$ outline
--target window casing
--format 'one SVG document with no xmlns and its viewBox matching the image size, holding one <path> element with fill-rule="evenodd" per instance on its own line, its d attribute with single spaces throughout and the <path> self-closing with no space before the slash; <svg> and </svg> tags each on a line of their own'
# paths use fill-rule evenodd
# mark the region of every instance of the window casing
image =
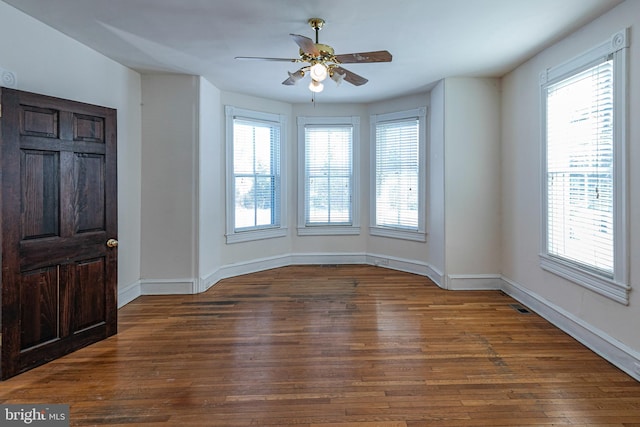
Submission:
<svg viewBox="0 0 640 427">
<path fill-rule="evenodd" d="M 226 235 L 227 243 L 231 243 L 285 236 L 286 232 L 284 215 L 286 211 L 283 198 L 285 178 L 281 166 L 284 162 L 283 151 L 286 125 L 284 116 L 247 110 L 226 106 L 225 111 L 226 118 L 227 176 L 227 231 Z"/>
<path fill-rule="evenodd" d="M 547 70 L 541 75 L 542 111 L 542 196 L 542 218 L 541 267 L 623 304 L 628 304 L 627 227 L 626 202 L 627 197 L 626 146 L 626 90 L 627 70 L 626 59 L 628 43 L 627 29 L 615 34 L 606 42 L 564 64 Z"/>
<path fill-rule="evenodd" d="M 371 116 L 372 154 L 371 169 L 372 173 L 371 220 L 370 234 L 374 235 L 426 242 L 425 223 L 426 178 L 426 107 L 407 111 Z"/>
<path fill-rule="evenodd" d="M 358 158 L 359 148 L 359 116 L 351 117 L 298 117 L 299 164 L 298 211 L 298 235 L 332 235 L 359 234 L 358 186 L 359 166 Z"/>
</svg>

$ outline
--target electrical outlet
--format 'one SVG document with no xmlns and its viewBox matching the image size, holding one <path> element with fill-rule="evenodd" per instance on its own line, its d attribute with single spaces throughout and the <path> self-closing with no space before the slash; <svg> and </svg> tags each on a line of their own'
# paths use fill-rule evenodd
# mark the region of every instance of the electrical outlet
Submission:
<svg viewBox="0 0 640 427">
<path fill-rule="evenodd" d="M 375 263 L 376 266 L 388 266 L 389 264 L 389 259 L 383 258 L 376 258 Z"/>
</svg>

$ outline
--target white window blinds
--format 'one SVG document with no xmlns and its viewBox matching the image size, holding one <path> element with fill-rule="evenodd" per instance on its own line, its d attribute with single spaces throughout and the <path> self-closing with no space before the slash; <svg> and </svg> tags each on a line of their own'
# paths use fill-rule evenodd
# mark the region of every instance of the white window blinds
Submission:
<svg viewBox="0 0 640 427">
<path fill-rule="evenodd" d="M 279 149 L 280 145 L 280 127 L 271 123 L 235 118 L 233 122 L 233 154 L 234 204 L 235 229 L 239 230 L 273 226 L 279 225 L 280 179 Z"/>
<path fill-rule="evenodd" d="M 316 125 L 306 125 L 305 131 L 305 225 L 350 225 L 352 221 L 353 128 L 352 126 Z"/>
<path fill-rule="evenodd" d="M 377 123 L 375 129 L 375 195 L 376 199 L 375 208 L 375 226 L 397 228 L 412 230 L 418 230 L 419 214 L 419 178 L 420 174 L 419 147 L 419 118 L 410 118 L 395 121 L 381 122 Z"/>
<path fill-rule="evenodd" d="M 546 131 L 547 145 L 546 149 L 547 215 L 547 254 L 597 270 L 612 278 L 614 269 L 613 166 L 613 114 L 614 110 L 613 71 L 613 61 L 608 59 L 600 63 L 548 87 L 546 101 Z"/>
</svg>

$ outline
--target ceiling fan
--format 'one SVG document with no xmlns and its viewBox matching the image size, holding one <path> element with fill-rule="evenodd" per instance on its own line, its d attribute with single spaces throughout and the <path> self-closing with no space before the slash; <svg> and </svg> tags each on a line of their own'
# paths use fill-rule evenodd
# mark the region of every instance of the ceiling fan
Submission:
<svg viewBox="0 0 640 427">
<path fill-rule="evenodd" d="M 343 54 L 336 55 L 332 47 L 318 42 L 318 33 L 326 22 L 320 18 L 310 18 L 307 23 L 315 30 L 315 41 L 305 36 L 294 34 L 290 34 L 294 41 L 299 47 L 299 57 L 294 59 L 284 58 L 256 57 L 238 57 L 234 59 L 247 60 L 276 61 L 285 62 L 306 63 L 306 65 L 294 72 L 288 72 L 289 77 L 281 83 L 285 85 L 294 85 L 308 73 L 312 76 L 309 88 L 312 92 L 321 92 L 324 87 L 322 83 L 328 76 L 339 85 L 343 80 L 356 86 L 367 83 L 367 79 L 342 67 L 341 64 L 356 63 L 391 62 L 393 56 L 386 50 L 367 52 Z"/>
</svg>

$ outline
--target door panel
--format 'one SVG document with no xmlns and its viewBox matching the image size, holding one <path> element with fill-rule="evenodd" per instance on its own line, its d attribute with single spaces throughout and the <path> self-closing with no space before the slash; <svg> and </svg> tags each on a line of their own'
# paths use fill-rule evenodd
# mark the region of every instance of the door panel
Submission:
<svg viewBox="0 0 640 427">
<path fill-rule="evenodd" d="M 58 138 L 58 123 L 59 111 L 45 108 L 39 108 L 34 106 L 24 105 L 20 112 L 21 135 L 27 135 L 44 137 L 49 138 Z"/>
<path fill-rule="evenodd" d="M 88 141 L 104 143 L 105 129 L 105 123 L 104 119 L 100 117 L 90 116 L 79 114 L 74 114 L 74 140 L 79 141 Z"/>
<path fill-rule="evenodd" d="M 74 183 L 76 199 L 74 204 L 76 219 L 76 233 L 103 230 L 105 229 L 104 215 L 105 209 L 104 203 L 105 197 L 103 181 L 104 171 L 104 156 L 94 154 L 78 153 L 75 155 L 74 170 Z"/>
<path fill-rule="evenodd" d="M 2 107 L 0 122 L 0 135 L 2 166 L 1 198 L 2 207 L 2 358 L 0 377 L 6 378 L 115 333 L 117 320 L 116 282 L 117 249 L 105 246 L 108 239 L 117 238 L 116 141 L 116 112 L 112 109 L 7 89 L 0 88 Z"/>
<path fill-rule="evenodd" d="M 59 302 L 58 293 L 58 267 L 49 268 L 26 272 L 22 276 L 22 281 L 20 290 L 21 312 L 21 337 L 20 341 L 21 351 L 59 338 L 58 306 Z"/>
<path fill-rule="evenodd" d="M 21 165 L 22 211 L 21 227 L 23 240 L 55 236 L 59 234 L 58 214 L 59 210 L 59 181 L 58 174 L 59 166 L 58 153 L 54 152 L 27 150 L 21 150 Z"/>
<path fill-rule="evenodd" d="M 74 319 L 73 332 L 77 332 L 92 327 L 103 324 L 105 320 L 106 303 L 105 298 L 106 293 L 105 262 L 104 258 L 81 261 L 75 265 L 75 279 L 73 283 Z"/>
</svg>

